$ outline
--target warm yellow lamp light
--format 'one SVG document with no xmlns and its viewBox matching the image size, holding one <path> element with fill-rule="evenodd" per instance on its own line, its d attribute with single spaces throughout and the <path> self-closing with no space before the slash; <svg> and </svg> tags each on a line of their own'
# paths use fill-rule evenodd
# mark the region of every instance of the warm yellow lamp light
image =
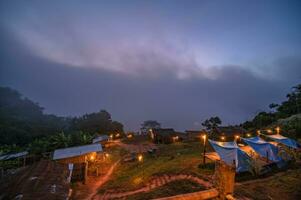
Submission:
<svg viewBox="0 0 301 200">
<path fill-rule="evenodd" d="M 141 162 L 143 161 L 143 156 L 144 155 L 140 154 L 138 156 L 138 161 Z"/>
</svg>

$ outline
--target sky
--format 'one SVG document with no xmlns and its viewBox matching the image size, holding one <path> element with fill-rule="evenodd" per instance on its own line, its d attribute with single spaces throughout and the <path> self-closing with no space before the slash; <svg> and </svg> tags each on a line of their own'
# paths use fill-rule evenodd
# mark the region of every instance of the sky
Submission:
<svg viewBox="0 0 301 200">
<path fill-rule="evenodd" d="M 205 0 L 161 0 L 145 1 L 141 0 L 103 1 L 64 1 L 2 0 L 0 6 L 0 85 L 12 87 L 45 108 L 45 112 L 62 116 L 76 116 L 104 109 L 111 113 L 113 119 L 122 122 L 127 130 L 138 130 L 141 123 L 145 120 L 157 120 L 165 127 L 171 127 L 180 130 L 201 128 L 201 122 L 212 116 L 219 116 L 225 125 L 239 123 L 251 119 L 259 111 L 268 110 L 269 103 L 279 103 L 285 100 L 285 96 L 293 86 L 301 82 L 301 1 L 289 1 Z"/>
</svg>

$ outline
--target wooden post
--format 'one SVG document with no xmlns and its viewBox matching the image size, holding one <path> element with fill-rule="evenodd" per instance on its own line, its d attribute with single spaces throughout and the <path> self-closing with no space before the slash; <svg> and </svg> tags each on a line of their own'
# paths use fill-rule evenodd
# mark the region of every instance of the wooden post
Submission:
<svg viewBox="0 0 301 200">
<path fill-rule="evenodd" d="M 203 155 L 203 163 L 205 166 L 206 162 L 206 156 L 205 158 L 206 150 L 206 142 L 204 142 L 204 146 Z"/>
<path fill-rule="evenodd" d="M 1 166 L 0 170 L 1 168 L 1 177 L 0 178 L 3 178 L 4 174 L 4 170 Z"/>
<path fill-rule="evenodd" d="M 230 166 L 221 161 L 217 161 L 219 162 L 216 162 L 214 178 L 214 184 L 216 188 L 219 192 L 219 196 L 218 199 L 223 200 L 225 200 L 227 195 L 233 195 L 234 191 L 235 181 L 235 172 L 236 174 L 235 164 L 234 166 Z"/>
<path fill-rule="evenodd" d="M 88 183 L 87 182 L 88 176 L 88 163 L 87 160 L 84 164 L 84 184 Z"/>
<path fill-rule="evenodd" d="M 23 158 L 23 168 L 26 164 L 26 154 Z"/>
</svg>

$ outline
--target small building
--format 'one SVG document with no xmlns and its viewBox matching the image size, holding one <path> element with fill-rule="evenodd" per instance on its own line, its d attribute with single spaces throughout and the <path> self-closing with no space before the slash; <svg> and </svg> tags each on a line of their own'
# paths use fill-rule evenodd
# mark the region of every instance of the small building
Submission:
<svg viewBox="0 0 301 200">
<path fill-rule="evenodd" d="M 203 130 L 186 130 L 185 132 L 187 136 L 187 139 L 192 141 L 193 140 L 200 140 L 202 135 L 206 134 L 207 133 Z"/>
<path fill-rule="evenodd" d="M 217 127 L 214 132 L 215 132 L 215 135 L 216 139 L 220 137 L 225 137 L 226 140 L 231 140 L 235 139 L 235 136 L 238 136 L 243 137 L 247 132 L 246 130 L 239 126 L 219 126 L 221 127 Z"/>
<path fill-rule="evenodd" d="M 53 160 L 57 160 L 62 163 L 83 163 L 87 161 L 89 159 L 93 158 L 95 159 L 98 154 L 103 152 L 102 146 L 103 145 L 96 143 L 94 144 L 79 146 L 72 147 L 60 149 L 55 150 L 53 156 Z"/>
<path fill-rule="evenodd" d="M 27 156 L 25 155 L 28 155 L 28 152 L 26 151 L 22 151 L 24 152 L 12 153 L 8 154 L 0 155 L 0 161 L 3 160 L 7 160 L 19 158 L 23 158 Z"/>
<path fill-rule="evenodd" d="M 28 156 L 28 152 L 26 151 L 22 151 L 24 152 L 12 153 L 1 155 L 0 156 L 0 164 L 1 174 L 4 172 L 1 170 L 5 170 L 11 168 L 15 168 L 23 166 L 25 166 L 26 162 L 26 157 Z"/>
<path fill-rule="evenodd" d="M 170 128 L 161 128 L 159 129 L 151 129 L 149 132 L 150 137 L 154 143 L 162 143 L 167 144 L 184 140 L 185 138 L 186 140 L 186 135 L 185 133 L 177 132 L 174 129 Z"/>
<path fill-rule="evenodd" d="M 70 168 L 72 168 L 72 180 L 75 181 L 83 181 L 85 182 L 87 178 L 89 165 L 87 164 L 90 162 L 94 162 L 94 161 L 102 159 L 102 155 L 101 154 L 103 151 L 101 144 L 97 143 L 88 145 L 80 146 L 54 150 L 53 159 L 60 163 L 69 164 Z"/>
</svg>

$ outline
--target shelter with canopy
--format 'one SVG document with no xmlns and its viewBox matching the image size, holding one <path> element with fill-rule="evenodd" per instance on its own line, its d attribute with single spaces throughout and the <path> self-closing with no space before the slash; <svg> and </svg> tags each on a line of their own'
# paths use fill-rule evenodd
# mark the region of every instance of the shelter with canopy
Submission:
<svg viewBox="0 0 301 200">
<path fill-rule="evenodd" d="M 219 142 L 211 140 L 209 140 L 210 143 L 221 159 L 222 160 L 229 165 L 233 165 L 235 161 L 236 168 L 236 172 L 241 172 L 248 171 L 249 169 L 250 158 L 245 152 L 240 149 L 236 143 L 237 142 Z"/>
<path fill-rule="evenodd" d="M 281 159 L 278 155 L 278 148 L 274 145 L 264 140 L 257 136 L 256 137 L 248 138 L 242 138 L 242 140 L 248 144 L 252 149 L 262 157 L 268 158 L 270 160 L 274 162 L 282 161 L 281 160 Z"/>
<path fill-rule="evenodd" d="M 276 134 L 272 135 L 263 135 L 271 139 L 276 142 L 280 143 L 291 148 L 297 149 L 299 148 L 298 145 L 297 141 L 294 140 L 283 136 L 279 134 Z"/>
</svg>

